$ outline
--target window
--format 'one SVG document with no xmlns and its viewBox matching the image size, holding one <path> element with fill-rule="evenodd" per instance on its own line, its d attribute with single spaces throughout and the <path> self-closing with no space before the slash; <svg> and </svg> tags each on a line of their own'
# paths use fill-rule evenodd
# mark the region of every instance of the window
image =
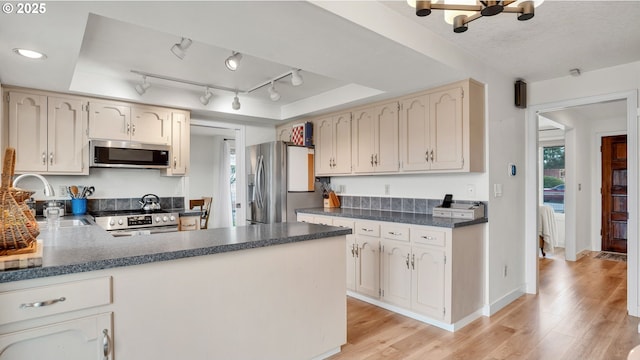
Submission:
<svg viewBox="0 0 640 360">
<path fill-rule="evenodd" d="M 549 146 L 547 147 L 543 147 L 543 203 L 553 208 L 556 213 L 564 213 L 565 176 L 565 146 Z"/>
</svg>

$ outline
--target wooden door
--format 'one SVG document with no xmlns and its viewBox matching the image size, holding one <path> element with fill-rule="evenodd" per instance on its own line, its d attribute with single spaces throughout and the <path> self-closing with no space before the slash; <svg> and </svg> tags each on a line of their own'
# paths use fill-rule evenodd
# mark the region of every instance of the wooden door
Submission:
<svg viewBox="0 0 640 360">
<path fill-rule="evenodd" d="M 17 92 L 9 92 L 9 146 L 16 148 L 16 162 L 15 173 L 32 172 L 42 173 L 47 171 L 48 156 L 47 149 L 47 96 Z"/>
<path fill-rule="evenodd" d="M 81 173 L 88 174 L 88 164 L 84 163 L 88 161 L 88 152 L 86 132 L 86 114 L 83 110 L 82 101 L 75 99 L 71 99 L 52 97 L 48 97 L 48 142 L 49 160 L 48 171 L 58 173 Z"/>
<path fill-rule="evenodd" d="M 602 251 L 607 251 L 623 253 L 627 253 L 627 220 L 628 216 L 627 209 L 627 144 L 626 135 L 603 137 L 601 145 L 602 161 Z"/>
</svg>

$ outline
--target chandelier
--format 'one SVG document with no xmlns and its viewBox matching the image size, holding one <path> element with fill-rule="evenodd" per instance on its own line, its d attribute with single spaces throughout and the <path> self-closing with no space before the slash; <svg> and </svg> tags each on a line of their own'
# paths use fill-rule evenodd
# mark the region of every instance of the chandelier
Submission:
<svg viewBox="0 0 640 360">
<path fill-rule="evenodd" d="M 444 16 L 446 22 L 453 25 L 453 30 L 456 34 L 464 32 L 468 29 L 467 24 L 470 22 L 486 16 L 493 16 L 502 13 L 514 13 L 518 14 L 517 19 L 521 21 L 529 20 L 534 17 L 534 8 L 540 5 L 545 0 L 506 0 L 502 1 L 482 0 L 478 1 L 474 0 L 407 0 L 408 4 L 416 9 L 415 11 L 417 16 L 423 17 L 431 14 L 432 10 L 444 10 Z"/>
</svg>

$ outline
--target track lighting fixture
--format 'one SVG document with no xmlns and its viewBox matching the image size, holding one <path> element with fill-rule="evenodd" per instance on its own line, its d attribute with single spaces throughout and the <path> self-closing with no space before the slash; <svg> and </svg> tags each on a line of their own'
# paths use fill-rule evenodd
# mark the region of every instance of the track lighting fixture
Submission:
<svg viewBox="0 0 640 360">
<path fill-rule="evenodd" d="M 242 58 L 242 54 L 238 52 L 232 51 L 232 55 L 228 57 L 225 61 L 225 65 L 229 70 L 233 71 L 237 70 L 237 69 Z"/>
<path fill-rule="evenodd" d="M 236 92 L 235 95 L 234 99 L 232 103 L 232 109 L 235 110 L 239 110 L 241 106 L 238 96 L 238 92 Z"/>
<path fill-rule="evenodd" d="M 298 86 L 302 84 L 303 84 L 303 79 L 299 72 L 299 69 L 293 69 L 291 72 L 291 76 L 292 76 L 291 80 L 291 84 L 294 86 Z"/>
<path fill-rule="evenodd" d="M 409 6 L 414 7 L 416 15 L 422 17 L 430 15 L 433 10 L 444 10 L 444 16 L 446 22 L 453 25 L 453 32 L 458 33 L 465 32 L 468 28 L 467 24 L 482 17 L 494 16 L 503 13 L 516 13 L 518 20 L 523 21 L 528 20 L 534 17 L 534 8 L 539 6 L 545 0 L 443 0 L 407 0 Z"/>
<path fill-rule="evenodd" d="M 210 101 L 213 96 L 213 94 L 210 90 L 209 87 L 206 87 L 204 95 L 200 96 L 199 100 L 204 106 L 208 105 Z"/>
<path fill-rule="evenodd" d="M 181 41 L 179 43 L 175 43 L 171 48 L 171 52 L 177 57 L 180 59 L 184 58 L 186 54 L 186 50 L 191 46 L 192 42 L 192 40 L 188 38 L 182 37 Z"/>
<path fill-rule="evenodd" d="M 281 96 L 277 91 L 274 86 L 274 82 L 272 80 L 271 85 L 268 89 L 268 92 L 271 100 L 274 101 L 274 102 L 279 100 Z"/>
<path fill-rule="evenodd" d="M 139 95 L 143 95 L 151 85 L 151 84 L 147 82 L 147 78 L 146 76 L 142 76 L 142 82 L 138 84 L 135 85 L 135 89 L 138 93 Z"/>
</svg>

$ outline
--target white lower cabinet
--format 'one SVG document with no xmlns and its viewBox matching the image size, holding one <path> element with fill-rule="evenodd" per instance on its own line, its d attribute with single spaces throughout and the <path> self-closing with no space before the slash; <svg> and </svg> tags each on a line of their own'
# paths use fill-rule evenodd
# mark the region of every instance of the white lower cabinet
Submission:
<svg viewBox="0 0 640 360">
<path fill-rule="evenodd" d="M 113 347 L 112 340 L 112 312 L 85 317 L 0 335 L 0 360 L 39 360 L 43 359 L 52 360 L 112 360 Z"/>
<path fill-rule="evenodd" d="M 387 304 L 404 310 L 420 319 L 431 319 L 433 324 L 452 331 L 468 323 L 470 318 L 478 317 L 484 304 L 484 224 L 454 228 L 449 228 L 360 220 L 341 217 L 320 216 L 300 213 L 297 220 L 336 226 L 352 227 L 353 235 L 347 236 L 346 253 L 347 257 L 346 278 L 347 290 L 364 300 L 383 306 Z"/>
</svg>

